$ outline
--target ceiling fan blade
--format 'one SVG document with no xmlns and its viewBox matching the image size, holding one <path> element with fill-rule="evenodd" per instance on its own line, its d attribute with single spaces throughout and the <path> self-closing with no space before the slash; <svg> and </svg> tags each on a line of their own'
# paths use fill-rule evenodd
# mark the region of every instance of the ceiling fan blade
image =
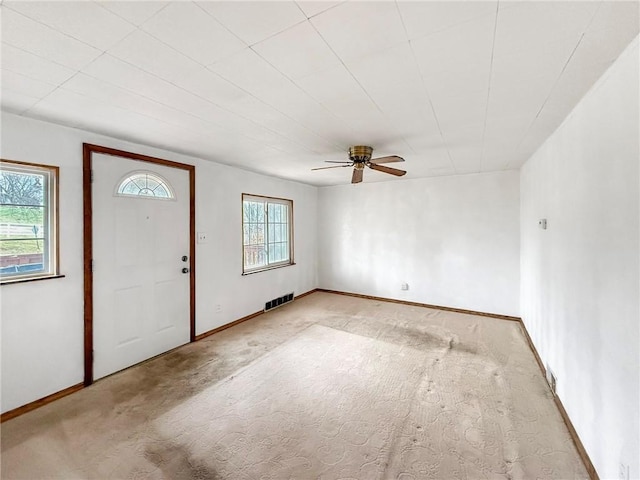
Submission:
<svg viewBox="0 0 640 480">
<path fill-rule="evenodd" d="M 320 167 L 311 169 L 312 170 L 320 170 L 325 169 L 338 168 L 349 167 L 352 165 L 350 164 L 348 165 L 340 165 L 324 167 Z"/>
<path fill-rule="evenodd" d="M 354 162 L 350 161 L 326 161 L 325 159 L 325 163 L 346 163 L 351 164 Z"/>
<path fill-rule="evenodd" d="M 351 183 L 353 183 L 353 184 L 362 182 L 363 176 L 363 169 L 354 168 Z"/>
<path fill-rule="evenodd" d="M 394 155 L 392 156 L 388 156 L 376 158 L 370 160 L 370 163 L 375 164 L 389 163 L 398 162 L 403 162 L 404 158 Z"/>
<path fill-rule="evenodd" d="M 397 176 L 402 176 L 406 174 L 406 171 L 401 170 L 381 165 L 373 164 L 368 165 L 371 169 L 394 175 Z"/>
</svg>

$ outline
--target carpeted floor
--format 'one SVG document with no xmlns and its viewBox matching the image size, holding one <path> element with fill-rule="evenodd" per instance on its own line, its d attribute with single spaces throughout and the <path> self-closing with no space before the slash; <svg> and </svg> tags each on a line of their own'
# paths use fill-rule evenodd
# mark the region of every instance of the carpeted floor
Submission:
<svg viewBox="0 0 640 480">
<path fill-rule="evenodd" d="M 317 292 L 259 317 L 97 382 L 91 387 L 1 425 L 2 478 L 50 478 L 281 479 L 424 479 L 535 478 L 560 479 L 589 478 L 517 322 L 441 311 Z"/>
</svg>

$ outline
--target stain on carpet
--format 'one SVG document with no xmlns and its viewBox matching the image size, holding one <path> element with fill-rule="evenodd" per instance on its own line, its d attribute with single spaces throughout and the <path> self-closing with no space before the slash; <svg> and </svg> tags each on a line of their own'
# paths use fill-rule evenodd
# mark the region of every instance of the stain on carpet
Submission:
<svg viewBox="0 0 640 480">
<path fill-rule="evenodd" d="M 2 478 L 42 478 L 275 479 L 284 478 L 443 479 L 508 478 L 575 479 L 588 477 L 536 363 L 516 322 L 316 292 L 281 308 L 104 379 L 89 388 L 4 423 L 1 430 Z"/>
</svg>

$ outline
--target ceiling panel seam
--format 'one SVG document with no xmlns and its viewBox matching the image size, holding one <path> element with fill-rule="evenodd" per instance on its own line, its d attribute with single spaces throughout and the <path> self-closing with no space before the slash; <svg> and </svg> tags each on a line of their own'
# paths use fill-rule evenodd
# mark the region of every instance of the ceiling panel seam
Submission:
<svg viewBox="0 0 640 480">
<path fill-rule="evenodd" d="M 224 106 L 214 102 L 176 84 L 174 82 L 159 76 L 152 72 L 121 58 L 115 57 L 121 61 L 139 69 L 186 92 L 196 96 L 209 103 L 229 113 L 267 130 L 277 136 L 293 142 L 302 147 L 306 146 L 299 142 L 295 136 L 290 137 L 250 118 L 240 114 Z M 273 106 L 220 75 L 188 55 L 176 49 L 151 33 L 138 29 L 146 35 L 148 35 L 168 48 L 201 66 L 209 72 L 222 80 L 245 93 L 259 102 L 273 109 L 282 115 L 317 137 L 323 140 L 331 143 L 331 141 L 320 136 L 293 118 L 282 112 Z M 240 134 L 246 137 L 275 149 L 282 151 L 280 148 L 271 144 L 266 144 L 262 141 L 240 132 L 230 130 L 231 132 Z M 178 109 L 184 113 L 190 114 L 191 113 Z M 123 42 L 129 35 L 122 39 Z M 164 105 L 172 108 L 176 108 L 168 105 Z M 141 96 L 138 92 L 133 92 Z M 130 35 L 136 32 L 134 31 Z"/>
<path fill-rule="evenodd" d="M 253 47 L 254 46 L 267 40 L 289 29 L 308 21 L 308 18 L 288 27 L 277 33 L 273 34 L 268 37 L 250 45 L 243 40 L 207 10 L 201 7 L 197 2 L 193 3 L 208 16 L 212 18 L 226 30 L 239 40 L 277 71 L 285 77 L 294 86 L 308 97 L 311 98 L 309 95 L 283 73 L 259 54 Z M 281 111 L 274 105 L 263 100 L 209 68 L 210 65 L 203 65 L 206 69 L 228 83 L 239 89 L 253 98 L 266 105 L 272 108 L 285 117 L 294 122 L 302 128 L 306 130 L 313 135 L 327 142 L 332 143 L 330 139 L 325 138 L 303 124 L 296 119 Z M 283 138 L 297 142 L 294 138 L 288 137 L 250 120 L 258 125 L 262 126 L 275 133 Z M 174 48 L 156 37 L 146 32 L 154 38 L 171 48 Z M 201 63 L 185 54 L 179 51 L 177 52 L 202 65 Z M 297 3 L 295 2 L 297 8 L 306 16 Z M 230 112 L 248 120 L 249 119 L 234 112 Z M 225 59 L 220 59 L 213 63 L 222 61 Z M 297 143 L 301 146 L 305 146 L 304 145 Z"/>
<path fill-rule="evenodd" d="M 56 61 L 33 52 L 12 44 L 8 42 L 3 39 L 2 43 L 12 48 L 14 48 L 30 55 L 37 57 L 41 59 L 72 71 L 79 71 L 79 69 L 72 68 Z M 86 65 L 90 65 L 93 61 Z M 7 68 L 3 66 L 2 69 Z M 98 58 L 100 57 L 95 57 Z"/>
<path fill-rule="evenodd" d="M 250 49 L 264 61 L 273 68 L 277 71 L 285 78 L 295 87 L 314 103 L 319 106 L 327 113 L 337 120 L 340 119 L 323 104 L 310 95 L 302 88 L 290 77 L 279 69 L 271 62 L 251 46 Z M 341 149 L 342 146 L 335 145 Z"/>
<path fill-rule="evenodd" d="M 386 122 L 389 129 L 397 133 L 404 143 L 411 151 L 415 152 L 404 136 L 393 126 L 386 114 L 377 103 L 352 72 L 343 60 L 335 51 L 313 23 L 310 21 L 309 23 L 319 36 L 327 47 L 332 53 L 336 57 L 352 79 L 355 81 L 358 86 L 375 107 L 382 115 Z"/>
<path fill-rule="evenodd" d="M 234 32 L 231 30 L 223 23 L 208 11 L 202 7 L 199 3 L 199 2 L 194 1 L 193 4 L 199 9 L 207 16 L 211 18 L 228 32 L 236 38 L 245 45 L 249 46 L 247 43 Z"/>
<path fill-rule="evenodd" d="M 128 19 L 124 17 L 116 12 L 109 9 L 97 1 L 95 1 L 96 5 L 114 15 L 118 17 L 124 21 L 132 25 L 139 30 L 141 24 L 145 23 L 153 18 L 160 13 L 169 6 L 170 2 L 169 1 L 157 11 L 138 25 L 137 25 Z"/>
<path fill-rule="evenodd" d="M 569 64 L 582 42 L 586 32 L 588 31 L 602 5 L 602 1 L 600 1 L 591 18 L 579 38 L 575 46 L 568 57 L 562 69 L 537 113 L 525 131 L 518 144 L 516 150 L 520 154 L 520 149 L 536 121 L 544 109 L 546 105 L 563 76 Z M 513 159 L 509 161 L 506 167 L 508 169 L 513 161 Z"/>
<path fill-rule="evenodd" d="M 482 148 L 480 160 L 479 171 L 483 171 L 483 163 L 485 155 L 485 141 L 486 135 L 488 114 L 489 108 L 489 102 L 491 91 L 491 83 L 492 77 L 494 56 L 495 50 L 495 45 L 498 21 L 499 7 L 500 3 L 498 0 L 496 3 L 496 8 L 493 37 L 489 71 L 489 77 L 486 101 L 485 110 L 485 115 L 483 128 L 482 141 Z"/>
<path fill-rule="evenodd" d="M 98 52 L 103 53 L 106 51 L 102 50 L 79 39 L 68 34 L 38 20 L 28 16 L 16 10 L 5 4 L 2 4 L 4 9 L 6 8 L 10 10 L 14 13 L 20 16 L 47 28 L 48 29 L 72 40 L 80 43 Z M 3 42 L 7 43 L 15 48 L 21 48 L 15 45 L 8 41 L 3 38 Z"/>
<path fill-rule="evenodd" d="M 413 46 L 412 41 L 408 40 L 409 45 L 412 57 L 417 67 L 418 75 L 419 73 L 422 88 L 428 101 L 437 126 L 440 137 L 447 153 L 447 156 L 455 174 L 459 173 L 452 158 L 449 147 L 444 137 L 440 123 L 434 106 L 426 84 L 422 70 L 419 65 Z M 406 26 L 398 5 L 398 0 L 395 1 L 399 16 L 400 16 L 400 20 L 405 32 L 405 36 L 408 37 Z"/>
<path fill-rule="evenodd" d="M 6 8 L 10 10 L 14 13 L 41 25 L 57 33 L 82 44 L 99 52 L 103 53 L 107 51 L 107 50 L 88 43 L 83 40 L 42 21 L 29 15 L 17 10 L 6 3 L 2 3 L 3 8 Z M 135 29 L 124 37 L 125 38 L 135 31 L 138 27 L 119 16 L 109 10 L 102 7 L 102 9 L 119 18 L 133 26 Z M 108 48 L 113 48 L 114 44 Z M 7 43 L 11 45 L 8 41 Z M 119 41 L 115 43 L 119 43 Z"/>
<path fill-rule="evenodd" d="M 226 127 L 224 123 L 215 122 L 192 113 L 184 109 L 177 108 L 176 106 L 164 103 L 159 101 L 154 98 L 141 94 L 137 91 L 128 89 L 110 81 L 99 78 L 87 73 L 81 71 L 76 73 L 82 73 L 95 80 L 102 81 L 114 87 L 134 95 L 162 106 L 193 117 L 193 118 L 221 129 L 233 134 L 239 135 L 284 153 L 289 153 L 276 146 L 269 144 L 242 131 L 233 130 Z M 182 91 L 237 117 L 247 121 L 279 137 L 287 140 L 291 139 L 255 121 L 230 110 L 212 101 L 171 82 L 125 60 L 118 58 L 118 60 L 142 71 L 154 77 L 163 82 L 165 82 Z M 163 121 L 158 118 L 149 116 L 134 110 L 129 110 L 133 113 L 146 116 L 155 120 Z M 96 101 L 101 101 L 90 96 L 75 92 L 75 93 L 86 97 Z M 169 125 L 174 124 L 163 122 Z M 108 56 L 110 53 L 105 52 Z"/>
</svg>

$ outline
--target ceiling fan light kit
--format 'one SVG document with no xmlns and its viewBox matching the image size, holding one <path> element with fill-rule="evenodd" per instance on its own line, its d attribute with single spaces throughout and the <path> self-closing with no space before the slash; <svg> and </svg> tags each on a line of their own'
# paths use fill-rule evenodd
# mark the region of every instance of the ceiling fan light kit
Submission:
<svg viewBox="0 0 640 480">
<path fill-rule="evenodd" d="M 339 165 L 327 167 L 318 167 L 311 170 L 317 170 L 333 168 L 352 167 L 354 168 L 352 176 L 352 183 L 361 183 L 363 178 L 363 173 L 365 166 L 377 171 L 397 176 L 402 176 L 406 174 L 406 171 L 401 170 L 381 165 L 379 165 L 385 163 L 404 162 L 403 158 L 395 155 L 371 159 L 373 148 L 369 146 L 351 146 L 348 151 L 349 157 L 349 161 L 327 161 L 327 163 L 340 163 L 345 165 Z"/>
</svg>

